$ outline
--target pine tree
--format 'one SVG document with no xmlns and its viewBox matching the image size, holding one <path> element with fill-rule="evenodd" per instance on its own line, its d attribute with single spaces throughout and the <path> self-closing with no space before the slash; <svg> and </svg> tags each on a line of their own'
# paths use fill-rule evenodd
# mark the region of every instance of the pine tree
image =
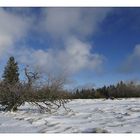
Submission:
<svg viewBox="0 0 140 140">
<path fill-rule="evenodd" d="M 18 70 L 19 72 L 18 64 L 19 63 L 15 62 L 15 58 L 12 56 L 11 56 L 8 61 L 4 71 L 3 77 L 3 81 L 9 84 L 14 84 L 18 82 L 19 82 L 19 74 Z"/>
<path fill-rule="evenodd" d="M 21 88 L 19 80 L 19 72 L 18 63 L 16 62 L 15 61 L 14 57 L 10 57 L 5 68 L 3 75 L 3 81 L 1 85 L 1 105 L 5 107 L 5 110 L 10 111 L 16 111 L 18 106 L 20 106 L 22 103 L 21 95 L 20 90 Z"/>
</svg>

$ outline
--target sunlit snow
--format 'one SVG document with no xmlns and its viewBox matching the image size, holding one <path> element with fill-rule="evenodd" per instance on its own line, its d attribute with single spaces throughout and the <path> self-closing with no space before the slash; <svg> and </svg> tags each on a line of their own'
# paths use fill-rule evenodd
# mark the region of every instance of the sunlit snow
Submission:
<svg viewBox="0 0 140 140">
<path fill-rule="evenodd" d="M 72 111 L 67 112 L 62 108 L 56 112 L 54 112 L 51 114 L 45 113 L 41 113 L 38 108 L 32 106 L 26 103 L 25 105 L 19 108 L 19 111 L 15 112 L 0 112 L 0 132 L 3 133 L 139 133 L 140 131 L 140 99 L 136 99 L 132 98 L 134 99 L 117 99 L 113 100 L 97 99 L 91 100 L 93 99 L 82 99 L 74 100 L 70 102 L 66 105 Z"/>
</svg>

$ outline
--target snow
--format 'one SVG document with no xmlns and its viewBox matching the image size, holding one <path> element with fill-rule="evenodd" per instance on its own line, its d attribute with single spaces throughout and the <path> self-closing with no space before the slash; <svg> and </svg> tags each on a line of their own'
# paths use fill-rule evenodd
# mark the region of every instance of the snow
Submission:
<svg viewBox="0 0 140 140">
<path fill-rule="evenodd" d="M 67 112 L 64 108 L 59 109 L 57 112 L 53 112 L 52 114 L 46 113 L 41 113 L 37 107 L 33 106 L 32 106 L 27 103 L 19 108 L 19 111 L 15 112 L 4 112 L 0 111 L 0 132 L 3 133 L 140 133 L 140 99 L 136 98 L 133 98 L 129 99 L 117 99 L 113 100 L 95 99 L 81 99 L 73 100 L 66 105 L 67 107 L 71 109 L 72 110 Z"/>
</svg>

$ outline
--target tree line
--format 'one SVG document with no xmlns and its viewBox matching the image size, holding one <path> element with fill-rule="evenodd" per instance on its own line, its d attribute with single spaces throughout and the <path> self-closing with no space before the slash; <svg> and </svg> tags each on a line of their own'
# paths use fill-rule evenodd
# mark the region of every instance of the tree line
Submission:
<svg viewBox="0 0 140 140">
<path fill-rule="evenodd" d="M 66 82 L 66 77 L 61 76 L 59 77 L 54 77 L 50 74 L 46 75 L 46 77 L 47 77 L 45 81 L 41 79 L 39 73 L 30 69 L 29 65 L 24 68 L 24 75 L 21 75 L 27 80 L 21 81 L 19 77 L 20 76 L 18 64 L 13 56 L 11 56 L 8 61 L 3 73 L 2 78 L 0 82 L 0 109 L 6 111 L 17 111 L 19 107 L 27 102 L 32 105 L 34 105 L 38 107 L 42 112 L 46 111 L 51 113 L 53 109 L 55 112 L 58 108 L 62 107 L 67 110 L 66 106 L 64 105 L 67 103 L 72 99 L 92 99 L 103 98 L 107 99 L 124 98 L 136 97 L 140 97 L 140 85 L 137 85 L 132 82 L 126 83 L 122 81 L 115 85 L 105 86 L 101 88 L 93 89 L 95 88 L 89 89 L 77 89 L 76 91 L 72 92 L 63 89 Z M 42 84 L 37 84 L 40 83 Z"/>
<path fill-rule="evenodd" d="M 140 85 L 134 84 L 134 82 L 130 81 L 132 82 L 126 83 L 122 81 L 121 81 L 116 84 L 117 85 L 104 86 L 101 88 L 93 89 L 95 88 L 89 89 L 80 89 L 82 90 L 77 89 L 77 90 L 71 93 L 71 98 L 74 99 L 90 99 L 103 98 L 110 99 L 121 98 L 125 98 L 140 97 Z"/>
</svg>

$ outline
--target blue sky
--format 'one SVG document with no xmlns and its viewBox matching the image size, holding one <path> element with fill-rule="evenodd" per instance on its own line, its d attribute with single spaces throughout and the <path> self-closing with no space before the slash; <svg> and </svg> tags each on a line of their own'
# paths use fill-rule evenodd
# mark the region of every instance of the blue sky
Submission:
<svg viewBox="0 0 140 140">
<path fill-rule="evenodd" d="M 121 80 L 126 81 L 139 81 L 140 75 L 140 29 L 140 8 L 0 8 L 0 61 L 1 75 L 5 64 L 9 56 L 14 55 L 20 66 L 21 73 L 24 66 L 29 65 L 38 70 L 44 74 L 50 73 L 54 75 L 67 75 L 67 77 L 73 81 L 70 86 L 72 87 L 81 86 L 95 86 L 97 87 L 105 85 L 114 84 Z"/>
</svg>

